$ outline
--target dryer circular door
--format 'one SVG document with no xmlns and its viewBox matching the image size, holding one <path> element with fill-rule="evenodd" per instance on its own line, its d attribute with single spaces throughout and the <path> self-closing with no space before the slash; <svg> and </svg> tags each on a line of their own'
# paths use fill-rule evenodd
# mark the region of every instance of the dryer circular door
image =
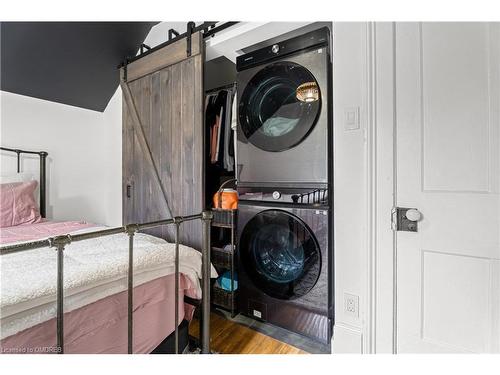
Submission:
<svg viewBox="0 0 500 375">
<path fill-rule="evenodd" d="M 289 149 L 297 145 L 307 137 L 314 127 L 319 117 L 321 106 L 321 95 L 319 86 L 315 78 L 309 70 L 299 64 L 284 61 L 268 65 L 256 73 L 249 81 L 244 89 L 239 102 L 239 120 L 242 132 L 249 141 L 257 147 L 266 151 L 277 152 Z"/>
<path fill-rule="evenodd" d="M 285 300 L 295 299 L 305 295 L 313 288 L 319 277 L 321 270 L 321 252 L 318 244 L 310 228 L 299 218 L 285 211 L 279 210 L 265 210 L 256 215 L 245 225 L 240 238 L 239 249 L 245 271 L 254 284 L 263 292 L 272 297 Z"/>
</svg>

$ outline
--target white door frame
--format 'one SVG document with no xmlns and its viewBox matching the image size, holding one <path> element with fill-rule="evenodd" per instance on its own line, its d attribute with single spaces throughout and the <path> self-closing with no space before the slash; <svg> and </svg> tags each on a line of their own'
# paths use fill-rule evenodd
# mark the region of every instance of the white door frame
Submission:
<svg viewBox="0 0 500 375">
<path fill-rule="evenodd" d="M 391 228 L 391 210 L 396 204 L 396 146 L 395 142 L 396 132 L 395 91 L 395 22 L 369 22 L 367 26 L 366 44 L 367 90 L 367 103 L 366 158 L 367 172 L 366 176 L 367 206 L 367 278 L 364 353 L 397 353 L 397 260 L 396 233 Z"/>
</svg>

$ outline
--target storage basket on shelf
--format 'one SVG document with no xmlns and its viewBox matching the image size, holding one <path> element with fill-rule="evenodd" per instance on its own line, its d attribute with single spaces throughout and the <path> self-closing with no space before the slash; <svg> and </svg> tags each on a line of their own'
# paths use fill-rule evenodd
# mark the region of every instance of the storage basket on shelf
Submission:
<svg viewBox="0 0 500 375">
<path fill-rule="evenodd" d="M 222 183 L 212 200 L 214 204 L 212 226 L 224 229 L 230 231 L 231 243 L 223 242 L 221 246 L 212 246 L 211 251 L 211 261 L 218 270 L 226 270 L 231 284 L 232 285 L 228 288 L 227 284 L 224 288 L 216 282 L 213 284 L 211 298 L 214 305 L 225 309 L 231 311 L 231 316 L 235 316 L 237 312 L 237 287 L 235 283 L 237 276 L 235 266 L 235 255 L 236 219 L 238 200 L 237 192 L 233 189 L 226 189 L 225 186 L 232 182 L 236 182 L 236 179 L 231 179 Z"/>
<path fill-rule="evenodd" d="M 223 268 L 228 269 L 230 269 L 231 265 L 231 259 L 233 255 L 233 251 L 231 250 L 231 246 L 226 246 L 222 247 L 212 246 L 211 261 L 214 265 L 214 266 Z"/>
<path fill-rule="evenodd" d="M 213 219 L 213 225 L 216 226 L 232 228 L 234 224 L 234 216 L 237 209 L 238 203 L 238 197 L 237 192 L 233 189 L 226 189 L 225 186 L 232 182 L 236 182 L 236 179 L 231 179 L 226 181 L 220 186 L 213 199 L 214 206 L 213 211 L 214 216 Z"/>
<path fill-rule="evenodd" d="M 215 283 L 212 290 L 211 298 L 214 304 L 222 307 L 228 310 L 234 310 L 236 305 L 236 298 L 237 294 L 233 292 L 224 290 Z"/>
</svg>

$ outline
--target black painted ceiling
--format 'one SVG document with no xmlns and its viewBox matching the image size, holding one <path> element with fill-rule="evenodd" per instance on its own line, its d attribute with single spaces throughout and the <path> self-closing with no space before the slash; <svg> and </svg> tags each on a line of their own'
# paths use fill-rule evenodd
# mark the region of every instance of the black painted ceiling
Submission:
<svg viewBox="0 0 500 375">
<path fill-rule="evenodd" d="M 118 66 L 126 56 L 134 56 L 150 30 L 157 22 L 1 22 L 0 65 L 1 70 L 0 85 L 1 90 L 102 112 L 117 89 L 119 82 Z"/>
</svg>

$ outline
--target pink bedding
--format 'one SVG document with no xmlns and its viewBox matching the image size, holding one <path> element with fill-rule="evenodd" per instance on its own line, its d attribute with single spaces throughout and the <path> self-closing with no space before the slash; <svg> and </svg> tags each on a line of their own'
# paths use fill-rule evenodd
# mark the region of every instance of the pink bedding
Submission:
<svg viewBox="0 0 500 375">
<path fill-rule="evenodd" d="M 65 343 L 65 353 L 127 353 L 127 291 L 110 296 L 65 314 L 64 319 Z M 149 353 L 174 331 L 174 295 L 174 275 L 169 275 L 151 281 L 134 288 L 134 338 L 133 353 Z M 56 321 L 53 319 L 27 329 L 0 341 L 0 353 L 54 353 L 56 349 Z M 179 302 L 179 324 L 184 318 L 191 320 L 193 312 L 193 308 L 183 302 L 184 295 L 195 297 L 196 293 L 187 277 L 181 275 L 180 279 Z"/>
<path fill-rule="evenodd" d="M 65 346 L 65 353 L 127 353 L 127 290 L 110 296 L 64 314 Z M 149 353 L 174 331 L 174 275 L 168 275 L 148 282 L 134 288 L 134 353 Z M 56 351 L 56 321 L 52 319 L 19 332 L 0 341 L 0 353 L 50 353 Z M 64 234 L 95 226 L 82 221 L 61 222 L 43 221 L 35 224 L 0 228 L 0 244 L 40 239 Z M 192 320 L 193 307 L 183 303 L 184 295 L 197 299 L 196 291 L 188 277 L 181 274 L 179 296 L 179 324 L 183 319 Z"/>
<path fill-rule="evenodd" d="M 66 234 L 86 228 L 96 226 L 92 224 L 81 221 L 55 222 L 46 220 L 39 223 L 31 224 L 27 224 L 8 227 L 0 228 L 0 244 L 4 245 L 10 243 L 22 241 L 30 241 Z"/>
<path fill-rule="evenodd" d="M 28 182 L 4 183 L 0 184 L 0 227 L 7 227 L 25 224 L 32 224 L 40 221 L 41 217 L 36 204 L 34 196 L 34 192 L 37 186 L 37 181 L 33 180 Z"/>
</svg>

